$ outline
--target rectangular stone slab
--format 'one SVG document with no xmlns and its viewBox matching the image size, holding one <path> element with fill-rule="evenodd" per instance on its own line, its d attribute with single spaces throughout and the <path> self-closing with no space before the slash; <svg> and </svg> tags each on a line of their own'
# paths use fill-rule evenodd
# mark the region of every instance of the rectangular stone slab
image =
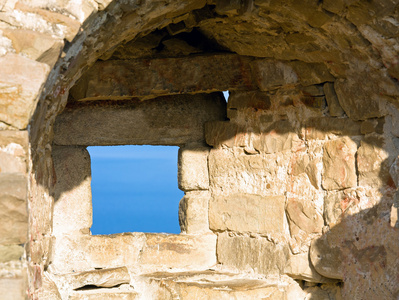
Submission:
<svg viewBox="0 0 399 300">
<path fill-rule="evenodd" d="M 145 101 L 134 100 L 90 102 L 78 103 L 68 106 L 56 120 L 55 127 L 54 143 L 60 145 L 81 145 L 85 146 L 96 145 L 100 146 L 111 145 L 126 145 L 130 144 L 143 145 L 182 145 L 193 142 L 204 143 L 204 124 L 209 121 L 218 120 L 224 120 L 226 112 L 226 103 L 221 93 L 214 93 L 210 94 L 186 95 L 167 96 Z"/>
</svg>

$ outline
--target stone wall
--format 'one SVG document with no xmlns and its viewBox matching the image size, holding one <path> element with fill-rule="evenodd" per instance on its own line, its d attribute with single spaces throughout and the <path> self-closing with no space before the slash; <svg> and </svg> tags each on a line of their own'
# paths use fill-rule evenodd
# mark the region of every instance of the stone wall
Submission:
<svg viewBox="0 0 399 300">
<path fill-rule="evenodd" d="M 80 1 L 36 0 L 2 0 L 0 4 L 0 205 L 0 293 L 4 299 L 386 299 L 395 299 L 399 296 L 398 201 L 397 197 L 399 137 L 398 125 L 398 3 L 393 0 L 353 1 L 227 1 L 223 0 L 185 1 L 85 0 Z M 186 193 L 179 206 L 180 235 L 129 233 L 92 237 L 90 230 L 92 219 L 89 158 L 87 145 L 151 144 L 180 146 L 178 186 Z M 220 91 L 230 90 L 227 108 Z"/>
</svg>

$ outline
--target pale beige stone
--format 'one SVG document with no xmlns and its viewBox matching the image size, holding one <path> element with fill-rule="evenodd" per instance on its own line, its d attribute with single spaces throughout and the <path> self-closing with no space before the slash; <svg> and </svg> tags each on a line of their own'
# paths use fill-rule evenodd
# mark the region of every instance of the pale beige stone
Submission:
<svg viewBox="0 0 399 300">
<path fill-rule="evenodd" d="M 341 249 L 335 245 L 336 240 L 329 240 L 328 236 L 325 235 L 317 239 L 313 240 L 310 249 L 310 255 L 309 255 L 311 263 L 319 274 L 328 278 L 343 279 L 343 269 L 344 267 L 342 263 L 343 257 Z"/>
<path fill-rule="evenodd" d="M 209 149 L 208 147 L 188 146 L 179 148 L 178 161 L 178 179 L 179 189 L 184 191 L 201 190 L 205 190 L 209 188 L 208 160 Z"/>
<path fill-rule="evenodd" d="M 301 199 L 297 199 L 289 198 L 287 202 L 286 209 L 289 224 L 293 223 L 302 230 L 310 234 L 313 233 L 321 233 L 324 223 L 323 219 L 321 215 L 317 210 L 312 202 L 308 201 L 304 201 Z"/>
<path fill-rule="evenodd" d="M 185 196 L 181 200 L 179 204 L 179 221 L 180 227 L 182 232 L 189 234 L 193 234 L 200 233 L 209 232 L 209 222 L 208 218 L 209 202 L 211 196 L 208 191 L 192 191 L 190 192 L 186 192 Z"/>
<path fill-rule="evenodd" d="M 26 299 L 25 289 L 26 287 L 24 280 L 21 278 L 0 278 L 0 291 L 1 299 L 4 300 L 22 300 Z"/>
<path fill-rule="evenodd" d="M 21 258 L 24 252 L 24 248 L 22 246 L 18 245 L 0 245 L 0 263 L 6 262 L 9 261 L 22 259 Z"/>
<path fill-rule="evenodd" d="M 355 163 L 355 156 L 357 149 L 356 143 L 347 137 L 343 137 L 336 140 L 326 142 L 324 148 L 323 162 L 324 170 L 322 185 L 327 190 L 339 189 L 357 186 L 357 179 Z"/>
<path fill-rule="evenodd" d="M 174 235 L 152 234 L 146 234 L 145 244 L 139 259 L 140 267 L 146 270 L 159 270 L 161 268 L 165 269 L 182 268 L 190 270 L 195 269 L 206 269 L 216 264 L 216 235 L 212 234 L 192 235 Z"/>
<path fill-rule="evenodd" d="M 13 126 L 20 129 L 25 128 L 28 124 L 36 106 L 39 96 L 49 72 L 49 66 L 45 64 L 33 61 L 27 58 L 14 54 L 10 53 L 0 58 L 0 65 L 2 66 L 0 70 L 0 120 Z"/>
<path fill-rule="evenodd" d="M 53 231 L 56 236 L 67 233 L 75 233 L 84 232 L 88 233 L 92 223 L 91 181 L 91 176 L 90 157 L 88 152 L 85 148 L 77 147 L 53 147 L 53 153 L 54 167 L 57 180 L 54 187 L 54 202 L 53 225 Z"/>
<path fill-rule="evenodd" d="M 127 267 L 120 267 L 117 268 L 100 269 L 82 272 L 72 273 L 66 274 L 58 277 L 58 281 L 62 281 L 63 284 L 68 284 L 69 287 L 75 290 L 82 287 L 87 286 L 92 286 L 108 288 L 117 286 L 125 283 L 129 284 L 131 279 Z"/>
<path fill-rule="evenodd" d="M 359 174 L 359 186 L 367 186 L 375 188 L 380 188 L 384 185 L 390 184 L 391 177 L 389 173 L 388 164 L 389 154 L 386 149 L 384 138 L 382 136 L 374 135 L 370 135 L 360 142 L 360 146 L 357 153 L 357 167 Z"/>
<path fill-rule="evenodd" d="M 209 221 L 211 230 L 222 231 L 228 230 L 235 231 L 242 233 L 249 232 L 265 234 L 282 234 L 284 231 L 284 223 L 285 213 L 284 215 L 285 200 L 285 196 L 267 196 L 263 197 L 258 195 L 248 194 L 232 194 L 223 196 L 215 196 L 210 200 L 209 209 Z"/>
<path fill-rule="evenodd" d="M 56 240 L 52 267 L 55 273 L 65 272 L 82 271 L 89 270 L 95 268 L 112 268 L 124 266 L 145 272 L 158 271 L 162 269 L 178 269 L 185 268 L 190 270 L 199 268 L 203 269 L 208 268 L 216 264 L 216 236 L 212 234 L 196 235 L 178 235 L 156 234 L 132 233 L 122 233 L 124 234 L 106 235 L 98 235 L 94 236 L 84 235 L 80 236 L 64 235 Z"/>
<path fill-rule="evenodd" d="M 316 271 L 310 261 L 308 252 L 304 252 L 306 253 L 302 253 L 294 255 L 290 255 L 286 265 L 284 269 L 284 273 L 295 279 L 300 280 L 304 280 L 309 282 L 324 283 L 328 282 L 332 282 L 333 280 L 322 276 Z"/>
<path fill-rule="evenodd" d="M 26 176 L 17 174 L 0 174 L 0 218 L 2 221 L 0 224 L 0 244 L 21 244 L 27 242 L 28 226 L 28 217 L 26 200 L 27 196 L 27 180 Z"/>
<path fill-rule="evenodd" d="M 204 143 L 204 127 L 206 122 L 214 120 L 223 120 L 225 116 L 225 101 L 222 95 L 218 93 L 211 94 L 183 95 L 167 96 L 145 101 L 133 100 L 120 102 L 112 101 L 97 102 L 93 101 L 75 104 L 68 107 L 58 117 L 55 124 L 54 142 L 58 145 L 127 145 L 132 144 L 143 145 L 174 145 L 179 146 L 192 143 Z"/>
<path fill-rule="evenodd" d="M 101 289 L 97 290 L 81 291 L 74 292 L 69 296 L 68 300 L 96 300 L 100 299 L 107 300 L 130 300 L 139 299 L 137 293 L 133 291 L 120 291 L 116 289 Z"/>
<path fill-rule="evenodd" d="M 277 244 L 265 238 L 260 237 L 238 236 L 230 235 L 229 233 L 225 232 L 218 235 L 217 248 L 217 256 L 218 262 L 224 266 L 237 269 L 244 272 L 253 271 L 257 273 L 271 275 L 276 275 L 283 274 L 288 257 L 289 250 L 287 244 Z"/>
</svg>

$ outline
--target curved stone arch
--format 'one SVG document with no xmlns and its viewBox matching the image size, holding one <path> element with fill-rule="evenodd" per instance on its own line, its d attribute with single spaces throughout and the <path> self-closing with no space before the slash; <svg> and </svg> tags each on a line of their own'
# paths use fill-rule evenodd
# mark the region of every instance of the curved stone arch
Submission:
<svg viewBox="0 0 399 300">
<path fill-rule="evenodd" d="M 37 4 L 24 5 L 22 1 L 14 6 L 6 2 L 2 7 L 9 18 L 19 13 L 26 17 L 36 15 L 40 24 L 63 24 L 74 23 L 54 39 L 54 31 L 46 31 L 45 26 L 37 30 L 43 34 L 42 39 L 50 38 L 49 46 L 42 54 L 65 52 L 56 60 L 50 59 L 45 55 L 36 57 L 22 48 L 13 49 L 23 37 L 9 33 L 6 42 L 12 39 L 14 46 L 7 46 L 5 52 L 19 52 L 19 55 L 3 56 L 3 62 L 10 62 L 10 67 L 17 63 L 25 67 L 40 69 L 41 76 L 37 82 L 30 83 L 32 87 L 25 83 L 26 77 L 14 79 L 25 93 L 20 95 L 21 103 L 29 99 L 26 109 L 22 114 L 22 121 L 15 122 L 11 119 L 2 119 L 4 127 L 12 131 L 16 128 L 23 131 L 30 120 L 30 142 L 32 146 L 33 173 L 30 182 L 30 197 L 36 203 L 30 203 L 29 209 L 33 213 L 36 206 L 48 206 L 51 212 L 51 198 L 45 188 L 54 180 L 51 170 L 51 153 L 52 125 L 56 116 L 66 104 L 69 89 L 90 65 L 125 40 L 129 40 L 135 35 L 168 25 L 176 18 L 195 9 L 201 9 L 207 2 L 189 1 L 164 3 L 155 1 L 138 4 L 134 1 L 83 1 L 80 7 L 64 7 L 50 2 L 42 1 Z M 390 103 L 396 104 L 398 96 L 397 75 L 397 60 L 395 49 L 397 42 L 388 25 L 396 20 L 390 13 L 397 6 L 392 1 L 385 7 L 379 3 L 367 4 L 356 3 L 346 6 L 343 1 L 336 4 L 325 0 L 321 6 L 310 2 L 309 7 L 288 6 L 288 9 L 302 12 L 294 15 L 306 25 L 306 30 L 312 31 L 316 37 L 320 34 L 317 30 L 325 25 L 324 21 L 330 18 L 340 18 L 332 32 L 337 35 L 328 37 L 341 51 L 337 56 L 338 60 L 328 60 L 328 54 L 310 50 L 310 55 L 298 55 L 306 52 L 290 53 L 283 47 L 278 49 L 285 54 L 280 57 L 276 54 L 271 57 L 279 59 L 291 59 L 323 63 L 338 80 L 336 85 L 341 87 L 341 93 L 351 93 L 356 90 L 351 96 L 363 100 L 367 98 L 372 99 L 373 112 L 358 113 L 355 108 L 353 118 L 358 120 L 387 114 L 382 95 Z M 273 10 L 281 12 L 278 7 L 269 7 L 268 1 L 248 1 L 243 5 L 235 6 L 227 1 L 217 1 L 208 4 L 215 5 L 219 14 L 227 16 L 232 19 L 241 19 L 247 22 L 251 19 L 251 11 L 262 8 L 272 16 Z M 48 227 L 31 217 L 31 239 L 49 244 Z M 40 289 L 40 277 L 44 267 L 31 264 L 30 268 L 32 275 L 31 290 Z M 374 10 L 379 26 L 372 26 L 362 9 Z M 232 37 L 232 51 L 242 55 L 249 55 Z M 364 71 L 373 84 L 370 88 L 362 84 Z M 291 41 L 309 38 L 298 32 L 297 36 L 288 34 Z M 114 26 L 116 34 L 103 34 L 110 26 Z M 34 29 L 32 24 L 14 24 L 30 30 Z M 287 45 L 287 39 L 282 39 L 275 45 L 282 46 Z M 387 29 L 384 33 L 380 27 L 382 22 L 387 22 Z M 284 18 L 278 19 L 278 13 L 272 21 L 284 23 Z M 62 37 L 67 40 L 66 45 L 62 45 Z M 83 26 L 81 31 L 76 20 Z M 356 37 L 356 43 L 349 42 Z M 26 54 L 30 59 L 20 57 Z M 350 34 L 340 34 L 346 30 Z M 229 41 L 223 41 L 226 47 Z M 35 247 L 32 241 L 31 250 Z M 31 114 L 36 110 L 31 120 Z M 8 89 L 5 94 L 9 97 Z M 26 68 L 20 72 L 27 72 Z"/>
</svg>

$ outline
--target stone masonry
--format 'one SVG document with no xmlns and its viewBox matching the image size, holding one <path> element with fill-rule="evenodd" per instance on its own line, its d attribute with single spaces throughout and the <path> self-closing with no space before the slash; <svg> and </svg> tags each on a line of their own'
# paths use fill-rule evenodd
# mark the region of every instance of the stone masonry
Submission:
<svg viewBox="0 0 399 300">
<path fill-rule="evenodd" d="M 195 0 L 181 1 L 159 0 L 0 0 L 0 300 L 39 299 L 77 300 L 90 299 L 282 299 L 398 299 L 399 293 L 399 0 L 284 0 Z M 179 145 L 177 185 L 185 194 L 177 208 L 181 234 L 129 232 L 110 235 L 92 235 L 91 164 L 87 146 L 124 145 Z M 222 91 L 230 91 L 228 102 L 224 99 Z"/>
</svg>

